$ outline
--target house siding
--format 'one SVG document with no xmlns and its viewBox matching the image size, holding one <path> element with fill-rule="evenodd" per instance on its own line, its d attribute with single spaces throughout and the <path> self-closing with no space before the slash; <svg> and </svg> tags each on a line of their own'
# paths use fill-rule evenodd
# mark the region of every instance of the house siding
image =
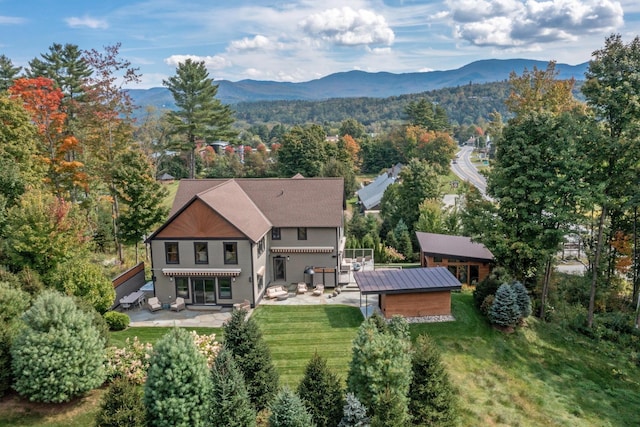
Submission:
<svg viewBox="0 0 640 427">
<path fill-rule="evenodd" d="M 446 291 L 396 294 L 384 294 L 380 295 L 380 308 L 385 318 L 390 318 L 396 315 L 407 317 L 415 317 L 441 315 L 451 315 L 451 291 Z"/>
<path fill-rule="evenodd" d="M 421 258 L 421 267 L 437 267 L 439 266 L 449 268 L 452 272 L 461 282 L 461 283 L 474 285 L 483 280 L 491 273 L 492 264 L 488 262 L 475 261 L 471 260 L 464 260 L 449 258 L 445 255 L 439 257 L 441 260 L 436 261 L 434 256 L 428 256 L 423 254 Z M 477 282 L 471 280 L 471 266 L 474 266 L 478 268 L 478 277 Z M 463 269 L 466 271 L 466 275 L 462 275 L 465 274 L 459 269 Z M 456 272 L 453 271 L 455 268 Z"/>
</svg>

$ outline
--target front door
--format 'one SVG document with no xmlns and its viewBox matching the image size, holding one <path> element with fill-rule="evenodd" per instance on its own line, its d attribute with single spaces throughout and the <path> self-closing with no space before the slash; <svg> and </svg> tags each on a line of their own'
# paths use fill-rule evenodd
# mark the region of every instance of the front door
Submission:
<svg viewBox="0 0 640 427">
<path fill-rule="evenodd" d="M 278 257 L 274 258 L 274 281 L 286 281 L 286 259 L 283 257 Z"/>
<path fill-rule="evenodd" d="M 199 304 L 203 305 L 208 304 L 216 304 L 215 289 L 215 280 L 212 278 L 192 278 L 193 294 L 193 300 L 194 304 Z"/>
</svg>

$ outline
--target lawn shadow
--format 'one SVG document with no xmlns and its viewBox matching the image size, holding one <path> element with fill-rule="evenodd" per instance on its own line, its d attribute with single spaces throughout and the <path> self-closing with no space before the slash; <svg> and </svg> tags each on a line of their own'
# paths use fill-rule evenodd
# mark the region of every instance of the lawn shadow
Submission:
<svg viewBox="0 0 640 427">
<path fill-rule="evenodd" d="M 333 328 L 358 328 L 364 319 L 362 313 L 358 307 L 339 306 L 331 305 L 322 305 L 322 310 L 326 316 L 329 324 Z"/>
</svg>

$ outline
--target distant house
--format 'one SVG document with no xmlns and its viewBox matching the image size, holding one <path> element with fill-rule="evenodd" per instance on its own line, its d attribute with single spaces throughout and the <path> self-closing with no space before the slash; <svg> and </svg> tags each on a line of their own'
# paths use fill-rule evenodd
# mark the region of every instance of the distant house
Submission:
<svg viewBox="0 0 640 427">
<path fill-rule="evenodd" d="M 403 165 L 399 163 L 388 169 L 385 173 L 384 173 L 375 178 L 373 181 L 356 192 L 361 208 L 363 211 L 380 209 L 379 207 L 383 194 L 387 187 L 396 182 Z"/>
<path fill-rule="evenodd" d="M 420 246 L 420 261 L 422 267 L 445 267 L 462 283 L 474 285 L 488 276 L 493 266 L 494 256 L 483 244 L 472 242 L 469 237 L 438 234 L 421 232 L 415 232 Z"/>
<path fill-rule="evenodd" d="M 363 271 L 354 273 L 355 280 L 362 294 L 366 295 L 379 294 L 379 306 L 385 318 L 390 318 L 396 315 L 407 317 L 416 317 L 440 315 L 451 315 L 451 290 L 460 290 L 461 284 L 449 270 L 443 267 L 433 268 L 416 268 L 396 270 L 385 270 Z"/>
<path fill-rule="evenodd" d="M 343 178 L 306 178 L 298 176 L 291 179 L 225 179 L 181 180 L 174 200 L 169 219 L 148 238 L 152 253 L 152 266 L 155 294 L 164 305 L 181 296 L 191 306 L 228 306 L 248 300 L 253 307 L 262 299 L 266 288 L 273 285 L 295 286 L 296 282 L 321 283 L 329 287 L 337 285 L 344 246 L 343 211 Z"/>
<path fill-rule="evenodd" d="M 165 172 L 157 178 L 157 180 L 163 183 L 170 183 L 174 181 L 174 176 L 170 175 L 171 174 Z"/>
</svg>

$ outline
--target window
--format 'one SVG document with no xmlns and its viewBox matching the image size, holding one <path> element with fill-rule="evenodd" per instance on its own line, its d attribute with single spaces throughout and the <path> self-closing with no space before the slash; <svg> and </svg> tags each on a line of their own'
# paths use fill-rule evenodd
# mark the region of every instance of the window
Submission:
<svg viewBox="0 0 640 427">
<path fill-rule="evenodd" d="M 187 277 L 177 277 L 175 278 L 176 290 L 176 297 L 181 297 L 185 299 L 189 299 L 189 281 Z"/>
<path fill-rule="evenodd" d="M 232 299 L 232 288 L 231 290 L 232 279 L 229 277 L 220 277 L 216 280 L 218 281 L 218 289 L 219 299 Z"/>
<path fill-rule="evenodd" d="M 237 246 L 237 242 L 224 242 L 224 264 L 238 264 Z"/>
<path fill-rule="evenodd" d="M 307 228 L 305 227 L 300 227 L 297 229 L 298 239 L 299 240 L 307 240 Z"/>
<path fill-rule="evenodd" d="M 166 263 L 169 264 L 179 264 L 179 259 L 178 242 L 165 242 Z"/>
<path fill-rule="evenodd" d="M 437 263 L 441 263 L 443 259 L 442 258 L 441 256 L 434 256 L 433 259 L 433 261 Z"/>
<path fill-rule="evenodd" d="M 257 256 L 259 257 L 264 253 L 265 249 L 265 237 L 263 237 L 258 243 L 257 252 Z"/>
<path fill-rule="evenodd" d="M 195 259 L 195 263 L 198 264 L 207 264 L 208 262 L 208 246 L 206 242 L 195 242 L 194 245 Z"/>
<path fill-rule="evenodd" d="M 281 229 L 276 227 L 275 227 L 273 228 L 272 229 L 271 236 L 272 240 L 281 240 Z"/>
</svg>

